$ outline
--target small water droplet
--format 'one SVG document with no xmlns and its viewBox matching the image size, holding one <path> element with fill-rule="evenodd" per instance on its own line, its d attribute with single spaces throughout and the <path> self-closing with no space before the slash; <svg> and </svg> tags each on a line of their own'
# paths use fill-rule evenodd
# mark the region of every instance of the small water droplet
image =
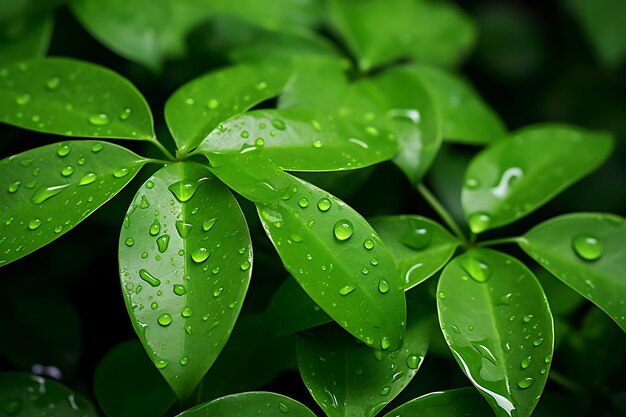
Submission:
<svg viewBox="0 0 626 417">
<path fill-rule="evenodd" d="M 128 238 L 126 239 L 125 240 L 125 245 L 129 247 L 132 247 L 134 244 L 135 243 L 133 239 L 132 238 Z"/>
<path fill-rule="evenodd" d="M 124 177 L 130 173 L 128 172 L 130 172 L 128 168 L 118 168 L 120 169 L 116 169 L 113 173 L 113 176 L 116 178 L 120 178 Z"/>
<path fill-rule="evenodd" d="M 532 314 L 528 314 L 528 315 L 523 316 L 523 321 L 524 323 L 528 323 L 532 320 L 534 316 Z"/>
<path fill-rule="evenodd" d="M 368 238 L 363 243 L 364 248 L 368 250 L 369 250 L 373 249 L 374 245 L 374 241 L 373 240 Z"/>
<path fill-rule="evenodd" d="M 23 94 L 16 97 L 16 104 L 23 106 L 27 105 L 31 100 L 31 96 L 28 94 Z"/>
<path fill-rule="evenodd" d="M 420 359 L 418 355 L 412 354 L 410 354 L 406 359 L 406 365 L 411 369 L 417 369 L 420 363 Z"/>
<path fill-rule="evenodd" d="M 316 140 L 312 142 L 312 146 L 315 148 L 319 148 L 318 149 L 322 147 L 322 142 L 320 140 Z"/>
<path fill-rule="evenodd" d="M 263 138 L 260 137 L 255 140 L 255 145 L 260 147 L 264 146 L 265 142 Z"/>
<path fill-rule="evenodd" d="M 532 358 L 529 356 L 523 359 L 522 358 L 521 365 L 520 363 L 522 369 L 526 369 L 530 366 Z"/>
<path fill-rule="evenodd" d="M 201 263 L 205 261 L 209 256 L 210 254 L 206 248 L 202 247 L 199 247 L 192 250 L 191 255 L 192 260 L 197 263 Z"/>
<path fill-rule="evenodd" d="M 378 289 L 380 293 L 385 294 L 390 290 L 390 285 L 388 281 L 386 279 L 382 278 L 379 281 L 378 285 Z"/>
<path fill-rule="evenodd" d="M 170 236 L 166 234 L 162 235 L 163 236 L 158 237 L 156 241 L 159 252 L 162 253 L 166 252 L 168 248 L 170 240 Z"/>
<path fill-rule="evenodd" d="M 149 180 L 149 181 L 146 182 L 146 188 L 151 189 L 154 187 L 154 182 Z"/>
<path fill-rule="evenodd" d="M 264 81 L 260 81 L 262 82 L 257 83 L 256 88 L 258 90 L 265 90 L 263 89 L 267 88 L 267 83 Z"/>
<path fill-rule="evenodd" d="M 531 377 L 524 377 L 526 378 L 522 378 L 518 383 L 518 387 L 522 389 L 526 389 L 533 385 L 534 381 L 535 380 Z"/>
<path fill-rule="evenodd" d="M 215 99 L 210 99 L 207 104 L 207 107 L 211 110 L 215 110 L 219 105 L 219 101 Z"/>
<path fill-rule="evenodd" d="M 409 230 L 401 239 L 401 243 L 410 248 L 417 250 L 422 250 L 429 246 L 431 239 L 431 235 L 426 228 L 418 228 Z"/>
<path fill-rule="evenodd" d="M 390 347 L 391 343 L 389 338 L 385 336 L 381 340 L 381 348 L 384 350 L 388 349 Z"/>
<path fill-rule="evenodd" d="M 74 168 L 70 166 L 69 166 L 62 168 L 61 173 L 61 174 L 63 177 L 67 177 L 72 175 L 74 171 Z"/>
<path fill-rule="evenodd" d="M 61 157 L 65 157 L 66 156 L 70 153 L 71 149 L 70 149 L 69 145 L 65 144 L 61 144 L 57 150 L 57 155 Z"/>
<path fill-rule="evenodd" d="M 251 265 L 252 264 L 248 261 L 245 261 L 240 264 L 240 268 L 242 271 L 246 271 L 250 269 Z"/>
<path fill-rule="evenodd" d="M 479 184 L 479 182 L 477 179 L 473 178 L 467 178 L 465 182 L 465 186 L 470 189 L 474 189 L 478 188 Z"/>
<path fill-rule="evenodd" d="M 97 153 L 101 151 L 103 148 L 104 147 L 102 143 L 98 142 L 96 142 L 91 146 L 91 150 L 93 153 Z"/>
<path fill-rule="evenodd" d="M 485 282 L 490 278 L 491 274 L 491 270 L 489 266 L 475 257 L 476 256 L 468 255 L 461 259 L 461 266 L 468 274 L 473 279 L 478 282 Z"/>
<path fill-rule="evenodd" d="M 126 108 L 121 112 L 119 116 L 120 120 L 125 121 L 129 119 L 131 115 L 132 111 L 130 108 Z"/>
<path fill-rule="evenodd" d="M 212 228 L 215 224 L 218 219 L 219 218 L 213 218 L 204 222 L 202 227 L 205 232 L 211 230 Z"/>
<path fill-rule="evenodd" d="M 20 181 L 16 181 L 12 183 L 11 183 L 8 188 L 9 193 L 15 193 L 19 188 L 21 184 L 21 182 Z"/>
<path fill-rule="evenodd" d="M 349 220 L 345 219 L 339 219 L 335 224 L 333 229 L 335 238 L 340 241 L 344 241 L 350 238 L 353 234 L 354 229 L 352 224 Z M 318 205 L 319 207 L 319 202 Z"/>
<path fill-rule="evenodd" d="M 169 326 L 172 322 L 172 318 L 171 314 L 167 313 L 162 313 L 164 314 L 159 315 L 157 319 L 158 324 L 159 324 L 164 327 Z"/>
<path fill-rule="evenodd" d="M 47 89 L 52 91 L 56 90 L 59 86 L 61 81 L 59 77 L 53 77 L 49 79 L 48 79 L 46 83 L 46 87 Z"/>
<path fill-rule="evenodd" d="M 140 268 L 139 273 L 140 278 L 146 282 L 153 287 L 158 287 L 161 283 L 161 281 L 146 270 L 145 269 L 141 269 Z"/>
<path fill-rule="evenodd" d="M 438 294 L 438 298 L 443 299 L 447 298 L 446 297 L 445 293 L 443 292 L 439 292 Z"/>
<path fill-rule="evenodd" d="M 308 199 L 304 198 L 302 198 L 298 201 L 298 205 L 302 208 L 304 208 L 308 207 L 309 203 Z"/>
<path fill-rule="evenodd" d="M 367 275 L 369 273 L 369 269 L 367 267 L 363 267 L 361 270 L 361 272 L 363 275 Z"/>
<path fill-rule="evenodd" d="M 376 258 L 372 258 L 370 261 L 371 265 L 376 266 L 378 265 L 378 260 Z"/>
<path fill-rule="evenodd" d="M 141 209 L 145 209 L 150 207 L 150 204 L 146 196 L 144 194 L 141 198 L 139 206 Z"/>
<path fill-rule="evenodd" d="M 600 240 L 592 236 L 588 235 L 579 235 L 573 239 L 572 245 L 575 252 L 580 258 L 586 261 L 594 261 L 598 259 L 602 256 L 603 252 L 603 246 Z"/>
<path fill-rule="evenodd" d="M 193 315 L 193 311 L 188 307 L 185 307 L 181 312 L 181 316 L 185 318 L 188 318 L 192 316 Z"/>
<path fill-rule="evenodd" d="M 222 294 L 223 288 L 219 288 L 215 290 L 214 289 L 213 296 L 213 297 L 217 298 L 218 297 Z M 219 273 L 219 268 L 218 271 Z"/>
<path fill-rule="evenodd" d="M 278 119 L 273 119 L 271 122 L 272 126 L 278 130 L 284 130 L 286 129 L 286 125 L 285 124 L 282 120 Z"/>
<path fill-rule="evenodd" d="M 278 404 L 279 410 L 283 413 L 289 413 L 290 411 L 289 407 L 285 404 L 281 402 L 279 402 L 279 406 Z"/>
<path fill-rule="evenodd" d="M 90 173 L 85 174 L 84 176 L 80 178 L 79 183 L 78 181 L 79 186 L 82 186 L 90 184 L 96 181 L 98 179 L 97 178 L 96 174 L 90 172 Z"/>
<path fill-rule="evenodd" d="M 174 284 L 173 287 L 173 291 L 175 295 L 181 296 L 185 294 L 186 293 L 186 289 L 183 285 L 179 284 Z"/>
<path fill-rule="evenodd" d="M 42 223 L 40 219 L 34 218 L 29 221 L 28 227 L 30 230 L 34 230 L 38 229 L 41 225 L 41 223 Z"/>
<path fill-rule="evenodd" d="M 481 212 L 477 212 L 470 216 L 468 221 L 472 232 L 476 233 L 480 233 L 488 229 L 491 221 L 490 215 Z"/>
<path fill-rule="evenodd" d="M 350 285 L 345 285 L 340 288 L 339 291 L 338 291 L 340 295 L 345 296 L 351 293 L 355 290 L 355 287 Z"/>
<path fill-rule="evenodd" d="M 155 363 L 156 367 L 159 369 L 163 369 L 167 367 L 168 363 L 168 361 L 164 360 L 157 360 Z"/>
<path fill-rule="evenodd" d="M 538 338 L 533 341 L 533 345 L 536 347 L 540 346 L 544 341 L 544 339 L 542 338 Z"/>
<path fill-rule="evenodd" d="M 104 126 L 110 123 L 109 115 L 102 113 L 99 114 L 95 114 L 90 116 L 88 120 L 91 125 L 95 126 Z"/>
<path fill-rule="evenodd" d="M 161 227 L 160 223 L 158 219 L 155 219 L 151 225 L 149 229 L 149 231 L 150 235 L 155 236 L 158 234 L 159 234 Z"/>
</svg>

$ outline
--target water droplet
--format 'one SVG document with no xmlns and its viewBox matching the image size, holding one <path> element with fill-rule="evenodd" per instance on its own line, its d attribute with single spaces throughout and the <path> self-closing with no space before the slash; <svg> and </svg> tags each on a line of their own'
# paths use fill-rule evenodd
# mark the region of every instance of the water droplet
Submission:
<svg viewBox="0 0 626 417">
<path fill-rule="evenodd" d="M 260 137 L 256 139 L 255 144 L 255 145 L 260 147 L 264 146 L 265 142 L 263 138 Z"/>
<path fill-rule="evenodd" d="M 532 314 L 528 314 L 528 315 L 523 316 L 523 321 L 524 323 L 528 323 L 532 320 L 534 316 Z"/>
<path fill-rule="evenodd" d="M 192 316 L 193 315 L 193 311 L 188 307 L 185 307 L 181 312 L 181 316 L 185 318 L 188 318 Z"/>
<path fill-rule="evenodd" d="M 180 220 L 177 220 L 175 224 L 177 230 L 181 238 L 186 239 L 188 236 L 193 226 L 192 224 L 186 223 Z"/>
<path fill-rule="evenodd" d="M 57 226 L 56 228 L 55 226 L 54 232 L 58 234 L 59 233 L 62 231 L 62 226 Z"/>
<path fill-rule="evenodd" d="M 97 176 L 93 173 L 90 172 L 90 173 L 85 174 L 84 176 L 80 178 L 79 182 L 79 186 L 82 186 L 90 184 L 96 181 L 97 180 Z"/>
<path fill-rule="evenodd" d="M 272 126 L 278 130 L 285 130 L 286 128 L 286 127 L 285 123 L 281 120 L 277 119 L 273 119 L 271 122 Z"/>
<path fill-rule="evenodd" d="M 168 361 L 164 360 L 157 360 L 155 363 L 156 367 L 159 369 L 163 369 L 168 366 Z"/>
<path fill-rule="evenodd" d="M 222 288 L 217 288 L 219 289 L 214 290 L 213 294 L 213 298 L 214 297 L 216 298 L 220 296 L 223 290 Z M 219 268 L 218 271 L 219 273 Z"/>
<path fill-rule="evenodd" d="M 146 252 L 142 252 L 142 254 L 140 255 L 142 259 L 146 259 L 148 257 L 148 253 Z"/>
<path fill-rule="evenodd" d="M 263 81 L 262 81 L 258 83 L 257 82 L 256 89 L 259 90 L 265 90 L 263 89 L 267 88 L 267 83 Z"/>
<path fill-rule="evenodd" d="M 202 247 L 199 247 L 194 249 L 191 253 L 191 257 L 193 261 L 197 263 L 201 263 L 205 261 L 209 256 L 210 254 L 206 248 Z"/>
<path fill-rule="evenodd" d="M 66 167 L 65 167 L 61 170 L 61 174 L 63 177 L 67 177 L 73 174 L 74 170 L 73 167 L 69 166 Z"/>
<path fill-rule="evenodd" d="M 61 157 L 65 157 L 66 156 L 70 153 L 71 149 L 70 149 L 69 145 L 63 144 L 57 149 L 57 155 Z"/>
<path fill-rule="evenodd" d="M 31 198 L 31 202 L 36 205 L 40 204 L 49 199 L 57 195 L 63 191 L 63 189 L 69 186 L 69 184 L 63 184 L 61 185 L 45 187 L 42 187 L 35 191 Z"/>
<path fill-rule="evenodd" d="M 387 386 L 383 388 L 382 388 L 380 392 L 381 397 L 382 396 L 385 396 L 389 394 L 391 390 L 391 388 Z"/>
<path fill-rule="evenodd" d="M 125 121 L 129 119 L 131 115 L 132 111 L 130 108 L 127 108 L 122 111 L 119 116 L 120 120 Z"/>
<path fill-rule="evenodd" d="M 59 86 L 61 81 L 59 77 L 53 77 L 47 80 L 46 85 L 47 89 L 52 91 L 56 90 Z"/>
<path fill-rule="evenodd" d="M 582 259 L 586 261 L 594 261 L 598 259 L 602 256 L 603 252 L 603 246 L 601 242 L 596 238 L 588 235 L 580 235 L 575 237 L 572 243 L 573 248 L 576 254 Z"/>
<path fill-rule="evenodd" d="M 31 96 L 28 94 L 23 94 L 16 97 L 16 104 L 23 106 L 27 105 L 31 100 Z"/>
<path fill-rule="evenodd" d="M 246 271 L 250 269 L 251 265 L 252 264 L 248 261 L 245 261 L 240 264 L 240 268 L 242 271 Z"/>
<path fill-rule="evenodd" d="M 158 287 L 161 283 L 161 281 L 146 270 L 145 269 L 141 269 L 140 268 L 139 273 L 140 278 L 146 282 L 153 287 Z"/>
<path fill-rule="evenodd" d="M 532 358 L 529 356 L 523 359 L 522 359 L 521 363 L 521 367 L 522 369 L 526 369 L 530 366 Z"/>
<path fill-rule="evenodd" d="M 438 294 L 438 298 L 443 299 L 447 298 L 446 297 L 445 293 L 443 292 L 439 292 Z"/>
<path fill-rule="evenodd" d="M 215 110 L 219 105 L 219 101 L 215 99 L 210 99 L 207 104 L 207 107 L 211 110 Z"/>
<path fill-rule="evenodd" d="M 158 237 L 156 241 L 159 252 L 162 253 L 166 252 L 168 248 L 170 240 L 170 236 L 166 234 L 162 235 L 163 236 Z"/>
<path fill-rule="evenodd" d="M 419 365 L 420 361 L 420 357 L 414 354 L 410 354 L 406 359 L 406 365 L 411 369 L 417 369 Z"/>
<path fill-rule="evenodd" d="M 544 341 L 544 339 L 542 338 L 538 338 L 533 341 L 533 345 L 536 347 L 540 346 Z"/>
<path fill-rule="evenodd" d="M 322 142 L 320 140 L 316 140 L 312 142 L 312 146 L 315 148 L 319 148 L 318 149 L 322 147 Z"/>
<path fill-rule="evenodd" d="M 161 226 L 159 220 L 157 219 L 155 219 L 151 225 L 149 229 L 149 231 L 150 235 L 155 236 L 158 234 L 159 234 Z"/>
<path fill-rule="evenodd" d="M 90 116 L 88 120 L 90 121 L 88 122 L 94 126 L 103 126 L 107 125 L 110 121 L 109 117 L 107 114 L 101 113 L 99 114 L 95 114 Z"/>
<path fill-rule="evenodd" d="M 491 270 L 487 264 L 479 260 L 475 256 L 467 255 L 461 259 L 461 267 L 468 273 L 470 277 L 479 282 L 484 282 L 488 280 L 491 275 Z"/>
<path fill-rule="evenodd" d="M 183 180 L 174 183 L 167 187 L 177 199 L 181 202 L 185 202 L 191 199 L 197 190 L 200 184 L 204 181 L 206 181 L 205 177 L 195 181 Z"/>
<path fill-rule="evenodd" d="M 157 320 L 158 324 L 159 324 L 164 327 L 169 326 L 172 322 L 172 316 L 168 313 L 164 313 L 160 315 L 159 316 Z"/>
<path fill-rule="evenodd" d="M 128 168 L 118 168 L 120 169 L 116 169 L 113 173 L 113 176 L 116 178 L 120 178 L 124 177 L 130 173 L 128 172 L 130 172 Z"/>
<path fill-rule="evenodd" d="M 41 225 L 41 223 L 42 223 L 40 219 L 34 218 L 35 219 L 31 219 L 28 225 L 28 227 L 30 230 L 34 230 L 38 229 Z"/>
<path fill-rule="evenodd" d="M 204 222 L 202 227 L 205 232 L 211 230 L 211 229 L 215 224 L 218 219 L 219 218 L 213 218 Z"/>
<path fill-rule="evenodd" d="M 382 278 L 379 281 L 378 285 L 378 289 L 380 293 L 385 294 L 390 290 L 390 285 L 388 281 L 386 279 Z"/>
<path fill-rule="evenodd" d="M 96 142 L 91 146 L 91 150 L 93 153 L 97 153 L 101 151 L 103 148 L 104 147 L 102 143 L 98 142 Z"/>
<path fill-rule="evenodd" d="M 535 380 L 531 377 L 526 377 L 522 379 L 518 382 L 518 384 L 519 388 L 524 389 L 526 389 L 533 385 L 534 381 Z"/>
<path fill-rule="evenodd" d="M 363 267 L 361 270 L 361 272 L 363 275 L 367 275 L 369 273 L 369 269 L 367 267 Z"/>
<path fill-rule="evenodd" d="M 315 131 L 320 132 L 322 131 L 322 127 L 320 123 L 316 120 L 311 120 L 311 125 Z"/>
<path fill-rule="evenodd" d="M 342 287 L 338 291 L 340 295 L 345 296 L 351 293 L 355 290 L 355 287 L 350 285 L 346 285 Z"/>
<path fill-rule="evenodd" d="M 370 261 L 371 265 L 376 266 L 378 265 L 378 260 L 376 258 L 372 258 Z"/>
<path fill-rule="evenodd" d="M 152 181 L 148 181 L 146 182 L 146 186 L 148 189 L 152 189 L 154 186 L 154 182 Z"/>
<path fill-rule="evenodd" d="M 470 189 L 474 189 L 478 188 L 479 184 L 479 182 L 477 179 L 473 178 L 467 178 L 465 182 L 465 186 Z"/>
<path fill-rule="evenodd" d="M 11 193 L 15 193 L 19 188 L 21 184 L 21 182 L 19 181 L 15 181 L 9 185 L 8 190 Z"/>
<path fill-rule="evenodd" d="M 369 250 L 373 249 L 374 245 L 374 241 L 373 240 L 368 238 L 363 243 L 364 248 L 368 250 Z"/>
<path fill-rule="evenodd" d="M 173 291 L 175 295 L 181 296 L 185 294 L 186 292 L 186 288 L 182 285 L 178 284 L 174 284 L 173 287 Z"/>
<path fill-rule="evenodd" d="M 476 233 L 480 233 L 488 229 L 491 221 L 490 215 L 481 212 L 477 212 L 470 216 L 468 221 L 472 232 Z"/>
<path fill-rule="evenodd" d="M 135 243 L 133 239 L 132 238 L 128 238 L 126 239 L 125 240 L 125 245 L 129 247 L 132 247 L 134 244 Z"/>
<path fill-rule="evenodd" d="M 285 404 L 281 402 L 279 402 L 278 406 L 280 411 L 283 413 L 289 413 L 290 411 L 289 407 Z"/>
<path fill-rule="evenodd" d="M 345 219 L 340 219 L 335 223 L 334 228 L 334 235 L 336 239 L 340 241 L 344 241 L 348 239 L 352 236 L 354 229 L 352 224 L 349 220 Z M 319 208 L 319 202 L 318 205 Z"/>
<path fill-rule="evenodd" d="M 416 250 L 420 250 L 424 249 L 429 246 L 431 239 L 431 235 L 427 229 L 423 228 L 419 228 L 408 231 L 401 239 L 401 243 L 408 247 Z"/>
<path fill-rule="evenodd" d="M 308 199 L 304 198 L 302 198 L 298 201 L 298 205 L 302 208 L 304 208 L 308 207 L 309 203 Z"/>
<path fill-rule="evenodd" d="M 385 336 L 381 340 L 381 348 L 384 350 L 388 349 L 390 347 L 391 343 L 389 338 Z"/>
<path fill-rule="evenodd" d="M 141 209 L 145 209 L 150 207 L 150 204 L 146 196 L 144 194 L 141 198 L 141 200 L 139 206 Z"/>
</svg>

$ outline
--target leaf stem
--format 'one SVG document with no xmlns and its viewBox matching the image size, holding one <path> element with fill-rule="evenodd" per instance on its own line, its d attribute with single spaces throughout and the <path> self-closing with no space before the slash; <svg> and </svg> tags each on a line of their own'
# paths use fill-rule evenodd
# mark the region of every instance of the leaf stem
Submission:
<svg viewBox="0 0 626 417">
<path fill-rule="evenodd" d="M 175 157 L 167 150 L 163 144 L 159 142 L 156 138 L 152 138 L 148 140 L 154 145 L 169 159 L 173 161 L 175 160 Z"/>
<path fill-rule="evenodd" d="M 518 243 L 522 241 L 522 237 L 505 237 L 507 238 L 503 238 L 490 240 L 476 243 L 478 247 L 484 247 L 497 245 L 502 244 L 507 244 Z"/>
<path fill-rule="evenodd" d="M 455 234 L 456 236 L 464 242 L 467 242 L 467 238 L 461 229 L 455 221 L 452 216 L 448 211 L 430 191 L 422 182 L 416 186 L 418 191 L 427 202 L 438 214 L 447 225 Z"/>
</svg>

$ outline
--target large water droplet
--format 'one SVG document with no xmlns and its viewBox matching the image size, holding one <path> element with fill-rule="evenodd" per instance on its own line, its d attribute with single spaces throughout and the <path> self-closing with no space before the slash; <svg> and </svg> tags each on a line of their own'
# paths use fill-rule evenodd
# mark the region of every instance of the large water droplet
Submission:
<svg viewBox="0 0 626 417">
<path fill-rule="evenodd" d="M 80 178 L 79 182 L 79 186 L 82 186 L 90 184 L 96 181 L 98 179 L 97 178 L 96 174 L 90 172 L 90 173 L 85 174 L 84 176 Z"/>
<path fill-rule="evenodd" d="M 461 259 L 461 267 L 466 271 L 468 275 L 476 281 L 480 282 L 484 282 L 488 280 L 491 275 L 491 270 L 489 266 L 475 257 L 476 256 L 468 255 Z"/>
<path fill-rule="evenodd" d="M 173 287 L 173 291 L 176 295 L 181 296 L 185 294 L 186 293 L 186 289 L 183 285 L 179 284 L 175 284 Z"/>
<path fill-rule="evenodd" d="M 418 355 L 412 354 L 410 354 L 406 359 L 406 365 L 411 369 L 417 369 L 420 363 L 420 359 Z"/>
<path fill-rule="evenodd" d="M 161 283 L 161 281 L 146 270 L 145 269 L 141 269 L 140 268 L 139 273 L 140 278 L 146 282 L 153 287 L 158 287 Z"/>
<path fill-rule="evenodd" d="M 74 171 L 73 167 L 69 166 L 62 168 L 61 173 L 61 174 L 63 177 L 67 177 L 72 175 Z"/>
<path fill-rule="evenodd" d="M 57 195 L 63 191 L 63 189 L 69 186 L 69 184 L 63 184 L 61 185 L 45 187 L 42 187 L 35 191 L 31 198 L 31 202 L 38 205 L 51 198 Z"/>
<path fill-rule="evenodd" d="M 390 291 L 390 286 L 389 282 L 385 279 L 381 277 L 378 283 L 378 289 L 380 293 L 385 294 Z"/>
<path fill-rule="evenodd" d="M 113 176 L 116 178 L 120 178 L 124 177 L 130 173 L 128 172 L 130 172 L 128 168 L 118 168 L 120 169 L 116 169 L 113 173 Z"/>
<path fill-rule="evenodd" d="M 345 296 L 351 293 L 355 290 L 355 287 L 351 285 L 346 285 L 342 287 L 338 291 L 340 295 Z"/>
<path fill-rule="evenodd" d="M 180 220 L 177 220 L 175 224 L 177 230 L 181 238 L 186 239 L 188 236 L 190 232 L 193 227 L 193 225 Z"/>
<path fill-rule="evenodd" d="M 209 256 L 210 254 L 206 248 L 202 247 L 199 247 L 192 250 L 191 255 L 192 260 L 197 263 L 201 263 L 205 261 Z"/>
<path fill-rule="evenodd" d="M 170 236 L 166 234 L 163 235 L 157 238 L 157 246 L 160 253 L 163 253 L 167 251 L 169 244 L 170 240 Z"/>
<path fill-rule="evenodd" d="M 522 369 L 526 369 L 530 366 L 532 358 L 529 356 L 523 359 L 522 358 L 521 365 L 520 363 Z"/>
<path fill-rule="evenodd" d="M 163 369 L 168 366 L 168 361 L 164 360 L 157 360 L 155 363 L 156 367 L 159 369 Z"/>
<path fill-rule="evenodd" d="M 207 180 L 207 178 L 203 178 L 195 181 L 183 180 L 174 183 L 167 187 L 177 199 L 181 202 L 185 202 L 191 199 L 197 190 L 199 186 L 203 181 Z"/>
<path fill-rule="evenodd" d="M 103 126 L 107 125 L 110 121 L 109 117 L 107 114 L 101 113 L 99 114 L 95 114 L 90 116 L 88 120 L 90 121 L 88 122 L 94 126 Z"/>
<path fill-rule="evenodd" d="M 8 190 L 11 193 L 15 193 L 19 188 L 21 184 L 21 182 L 19 181 L 15 181 L 9 185 Z"/>
<path fill-rule="evenodd" d="M 63 144 L 59 146 L 59 147 L 57 150 L 57 155 L 61 157 L 65 157 L 66 156 L 70 153 L 71 149 L 70 149 L 69 145 Z"/>
<path fill-rule="evenodd" d="M 349 220 L 345 219 L 340 219 L 335 223 L 334 228 L 334 235 L 336 239 L 340 241 L 344 241 L 348 239 L 353 235 L 354 229 L 352 224 Z"/>
<path fill-rule="evenodd" d="M 489 214 L 478 212 L 471 215 L 468 220 L 472 232 L 476 233 L 480 233 L 488 229 L 491 221 Z"/>
<path fill-rule="evenodd" d="M 431 239 L 431 235 L 429 231 L 425 228 L 410 229 L 401 239 L 401 243 L 410 248 L 417 250 L 422 250 L 429 246 Z"/>
<path fill-rule="evenodd" d="M 535 380 L 531 377 L 524 377 L 526 378 L 522 378 L 518 383 L 519 388 L 524 389 L 526 389 L 533 385 L 534 381 Z"/>
<path fill-rule="evenodd" d="M 38 229 L 41 225 L 41 223 L 42 223 L 40 219 L 34 218 L 29 221 L 28 227 L 30 230 L 34 230 Z"/>
<path fill-rule="evenodd" d="M 149 229 L 149 231 L 150 235 L 155 236 L 158 234 L 159 234 L 161 226 L 159 220 L 157 219 L 155 219 L 151 225 Z"/>
<path fill-rule="evenodd" d="M 374 241 L 373 240 L 368 238 L 363 243 L 364 248 L 368 250 L 369 250 L 373 249 L 374 245 Z"/>
<path fill-rule="evenodd" d="M 331 207 L 332 205 L 331 201 L 327 198 L 323 198 L 319 200 L 317 204 L 319 210 L 323 212 L 324 212 L 328 211 Z"/>
<path fill-rule="evenodd" d="M 162 313 L 164 314 L 159 315 L 157 319 L 158 324 L 164 327 L 169 326 L 172 322 L 172 318 L 171 314 L 167 313 Z"/>
<path fill-rule="evenodd" d="M 251 265 L 252 264 L 248 261 L 245 261 L 240 264 L 240 268 L 242 271 L 246 271 L 250 269 Z"/>
<path fill-rule="evenodd" d="M 603 252 L 603 246 L 600 240 L 592 236 L 588 235 L 579 235 L 573 239 L 572 244 L 574 250 L 577 255 L 582 259 L 586 261 L 594 261 L 598 259 L 602 256 Z"/>
</svg>

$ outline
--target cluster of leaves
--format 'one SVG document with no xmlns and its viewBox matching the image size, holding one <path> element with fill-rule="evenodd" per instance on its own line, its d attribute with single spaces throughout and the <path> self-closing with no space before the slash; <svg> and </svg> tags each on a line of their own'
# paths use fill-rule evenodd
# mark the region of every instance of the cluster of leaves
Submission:
<svg viewBox="0 0 626 417">
<path fill-rule="evenodd" d="M 181 1 L 162 8 L 150 7 L 150 1 L 71 1 L 72 10 L 91 34 L 118 53 L 157 71 L 166 59 L 184 54 L 184 36 L 201 21 L 215 16 L 247 26 L 263 47 L 263 56 L 236 38 L 227 50 L 235 64 L 192 80 L 175 91 L 164 106 L 165 120 L 176 148 L 171 154 L 166 139 L 155 133 L 151 110 L 138 90 L 125 78 L 100 66 L 72 59 L 11 57 L 0 69 L 0 121 L 23 129 L 66 137 L 64 141 L 26 151 L 0 160 L 0 267 L 11 263 L 62 236 L 121 191 L 148 163 L 161 166 L 139 188 L 124 218 L 118 244 L 120 281 L 128 313 L 150 362 L 137 344 L 122 344 L 104 359 L 96 374 L 96 395 L 106 415 L 163 415 L 176 401 L 163 378 L 182 404 L 196 405 L 179 416 L 315 415 L 307 407 L 287 397 L 263 391 L 219 396 L 200 387 L 215 374 L 224 377 L 218 358 L 230 337 L 233 347 L 240 333 L 277 334 L 296 338 L 297 366 L 311 395 L 328 416 L 375 416 L 412 381 L 428 351 L 436 300 L 437 321 L 452 355 L 474 387 L 438 392 L 410 400 L 385 416 L 422 415 L 531 416 L 549 376 L 555 341 L 553 317 L 543 289 L 532 270 L 511 255 L 486 247 L 513 243 L 560 280 L 599 307 L 626 331 L 626 285 L 618 273 L 625 267 L 626 224 L 621 216 L 602 213 L 575 213 L 550 219 L 515 237 L 492 240 L 479 239 L 482 234 L 524 218 L 603 163 L 614 145 L 610 134 L 557 124 L 534 125 L 511 133 L 469 84 L 445 68 L 463 58 L 475 38 L 473 25 L 456 7 L 423 1 L 332 0 L 326 3 L 275 1 L 260 7 L 253 1 Z M 418 215 L 389 215 L 365 219 L 340 199 L 307 181 L 307 172 L 348 171 L 350 181 L 367 182 L 367 167 L 390 160 L 441 217 L 446 226 Z M 246 218 L 231 190 L 254 204 L 263 227 L 290 276 L 275 293 L 266 313 L 269 324 L 243 315 L 235 328 L 252 275 L 252 244 Z M 8 373 L 0 375 L 0 405 L 9 416 L 52 407 L 72 415 L 97 415 L 91 405 L 56 382 L 28 375 Z M 444 141 L 483 146 L 465 170 L 461 198 L 465 224 L 460 226 L 422 182 Z M 39 55 L 52 26 L 43 17 L 38 30 L 33 23 L 19 40 L 33 49 L 19 48 L 22 54 Z M 160 150 L 164 159 L 144 157 L 103 139 L 146 141 Z M 311 27 L 326 23 L 352 55 L 354 66 Z M 105 385 L 128 364 L 143 364 L 120 388 Z M 119 398 L 124 388 L 144 384 L 146 399 Z M 424 288 L 439 275 L 433 300 Z M 233 386 L 261 386 L 268 381 L 233 382 Z"/>
</svg>

